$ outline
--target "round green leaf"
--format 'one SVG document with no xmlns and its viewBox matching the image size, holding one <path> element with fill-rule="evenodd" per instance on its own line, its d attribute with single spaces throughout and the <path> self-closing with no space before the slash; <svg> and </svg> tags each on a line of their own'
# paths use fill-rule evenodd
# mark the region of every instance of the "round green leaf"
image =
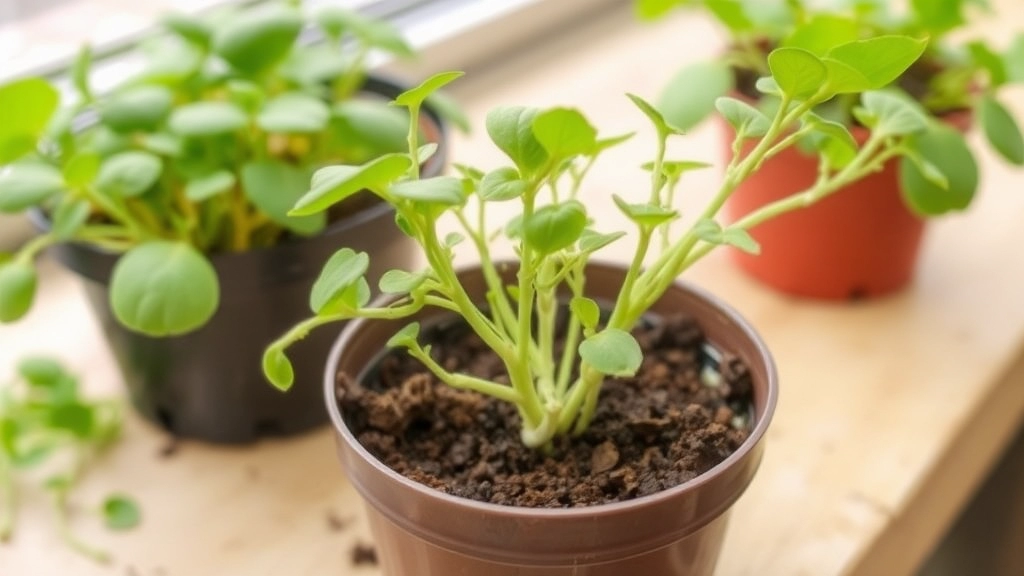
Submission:
<svg viewBox="0 0 1024 576">
<path fill-rule="evenodd" d="M 110 300 L 115 317 L 128 328 L 151 336 L 168 336 L 182 334 L 201 327 L 212 317 L 219 304 L 219 284 L 215 270 L 208 260 L 193 247 L 185 243 L 166 241 L 150 241 L 133 248 L 118 260 L 111 277 Z"/>
<path fill-rule="evenodd" d="M 553 108 L 540 113 L 533 119 L 532 128 L 535 137 L 551 158 L 568 158 L 579 155 L 589 155 L 595 151 L 597 138 L 597 131 L 578 110 L 565 108 Z"/>
<path fill-rule="evenodd" d="M 3 118 L 0 122 L 0 165 L 8 163 L 35 149 L 37 137 L 43 132 L 59 105 L 59 93 L 47 80 L 39 78 L 26 78 L 0 85 L 0 111 L 3 111 Z"/>
<path fill-rule="evenodd" d="M 721 97 L 716 100 L 714 105 L 722 115 L 733 127 L 740 136 L 747 138 L 758 138 L 765 135 L 771 127 L 771 121 L 764 113 L 743 101 L 729 97 Z"/>
<path fill-rule="evenodd" d="M 294 368 L 282 349 L 277 346 L 271 346 L 265 350 L 262 359 L 262 366 L 264 374 L 269 381 L 278 389 L 284 391 L 289 390 L 294 382 Z"/>
<path fill-rule="evenodd" d="M 480 181 L 478 193 L 483 200 L 490 201 L 505 201 L 517 198 L 526 192 L 529 184 L 520 178 L 518 171 L 510 167 L 503 167 L 488 173 Z"/>
<path fill-rule="evenodd" d="M 65 188 L 64 177 L 56 167 L 37 162 L 21 162 L 0 169 L 0 212 L 14 213 L 19 212 L 42 202 Z"/>
<path fill-rule="evenodd" d="M 323 131 L 327 126 L 330 116 L 330 111 L 327 105 L 321 99 L 299 92 L 289 92 L 276 97 L 265 104 L 257 117 L 257 123 L 264 131 L 282 133 L 315 133 Z"/>
<path fill-rule="evenodd" d="M 689 65 L 680 70 L 672 77 L 659 98 L 659 109 L 668 123 L 680 130 L 691 130 L 714 112 L 716 99 L 726 95 L 734 86 L 733 73 L 724 61 L 716 61 L 700 62 Z"/>
<path fill-rule="evenodd" d="M 980 119 L 987 138 L 995 150 L 1007 161 L 1016 165 L 1024 165 L 1024 141 L 1017 121 L 1003 105 L 991 95 L 987 95 L 980 100 Z"/>
<path fill-rule="evenodd" d="M 491 139 L 516 165 L 522 174 L 531 174 L 542 166 L 547 159 L 547 153 L 535 136 L 532 127 L 533 121 L 538 113 L 537 109 L 520 107 L 499 107 L 490 111 L 486 118 L 486 129 Z"/>
<path fill-rule="evenodd" d="M 63 175 L 66 182 L 69 187 L 83 187 L 91 184 L 98 174 L 101 161 L 100 155 L 91 151 L 80 151 L 69 159 L 63 170 Z"/>
<path fill-rule="evenodd" d="M 420 326 L 418 322 L 412 322 L 404 327 L 387 341 L 386 346 L 390 348 L 405 347 L 413 347 L 417 346 L 417 340 L 420 330 Z"/>
<path fill-rule="evenodd" d="M 532 214 L 523 224 L 523 235 L 526 243 L 542 254 L 549 254 L 570 246 L 580 239 L 581 235 L 587 224 L 586 210 L 582 204 L 576 201 L 568 201 L 564 203 L 544 206 Z"/>
<path fill-rule="evenodd" d="M 863 123 L 871 128 L 873 133 L 884 136 L 899 136 L 923 132 L 928 128 L 928 119 L 926 115 L 917 104 L 905 97 L 894 93 L 883 91 L 864 92 L 862 97 L 863 109 L 868 114 L 866 115 L 859 109 L 854 112 Z"/>
<path fill-rule="evenodd" d="M 768 61 L 773 77 L 781 90 L 789 96 L 795 99 L 805 99 L 814 95 L 826 82 L 828 75 L 826 66 L 819 58 L 809 51 L 799 48 L 778 48 L 769 54 Z"/>
<path fill-rule="evenodd" d="M 590 329 L 595 328 L 600 320 L 600 307 L 594 300 L 585 297 L 577 296 L 570 301 L 570 310 L 576 315 L 583 327 Z"/>
<path fill-rule="evenodd" d="M 301 15 L 295 10 L 283 4 L 275 4 L 242 12 L 230 20 L 215 33 L 212 44 L 214 52 L 220 56 L 235 68 L 245 73 L 254 74 L 280 61 L 289 53 L 302 28 L 303 22 Z"/>
<path fill-rule="evenodd" d="M 51 358 L 43 357 L 29 357 L 21 360 L 18 364 L 17 369 L 19 376 L 32 386 L 47 388 L 53 386 L 67 374 L 59 362 Z"/>
<path fill-rule="evenodd" d="M 394 197 L 412 201 L 418 203 L 433 204 L 445 206 L 457 206 L 465 202 L 464 188 L 461 178 L 446 176 L 440 176 L 421 180 L 412 180 L 399 182 L 391 186 L 388 191 Z"/>
<path fill-rule="evenodd" d="M 219 170 L 209 174 L 189 180 L 185 187 L 185 194 L 188 199 L 194 202 L 200 202 L 227 192 L 231 190 L 236 184 L 236 178 L 234 174 L 227 170 Z"/>
<path fill-rule="evenodd" d="M 407 154 L 386 154 L 360 166 L 329 166 L 316 171 L 312 178 L 310 190 L 297 201 L 293 209 L 289 211 L 289 215 L 296 216 L 310 215 L 325 210 L 331 206 L 363 190 L 379 188 L 401 177 L 409 168 L 412 162 Z"/>
<path fill-rule="evenodd" d="M 176 109 L 172 113 L 169 120 L 169 126 L 172 132 L 185 137 L 199 138 L 219 135 L 236 131 L 246 126 L 248 119 L 244 111 L 236 105 L 228 102 L 210 101 L 212 102 L 199 102 L 186 105 Z"/>
<path fill-rule="evenodd" d="M 782 46 L 801 48 L 811 52 L 818 56 L 825 56 L 830 49 L 837 45 L 858 40 L 859 34 L 859 24 L 855 19 L 839 14 L 823 13 L 815 15 L 805 22 L 797 26 L 793 32 L 783 41 Z"/>
<path fill-rule="evenodd" d="M 363 277 L 369 266 L 369 256 L 364 252 L 356 252 L 348 248 L 343 248 L 335 253 L 324 266 L 312 289 L 310 296 L 310 307 L 314 314 L 328 314 L 336 312 L 335 308 L 340 296 Z"/>
<path fill-rule="evenodd" d="M 163 17 L 162 23 L 165 27 L 173 32 L 186 41 L 202 48 L 208 47 L 211 41 L 212 30 L 201 18 L 191 15 L 180 13 L 171 13 Z"/>
<path fill-rule="evenodd" d="M 863 40 L 859 40 L 839 45 L 829 51 L 827 57 L 844 65 L 857 72 L 868 84 L 860 90 L 883 88 L 896 80 L 921 56 L 928 44 L 928 38 L 919 39 L 908 36 L 886 35 Z"/>
<path fill-rule="evenodd" d="M 381 292 L 387 294 L 405 294 L 411 292 L 421 285 L 429 276 L 429 271 L 412 272 L 396 269 L 392 269 L 384 273 L 379 282 L 379 287 Z"/>
<path fill-rule="evenodd" d="M 925 161 L 939 169 L 946 179 L 947 185 L 944 189 L 922 172 L 912 159 L 902 158 L 900 168 L 901 191 L 910 208 L 923 215 L 936 215 L 955 210 L 962 210 L 970 204 L 978 186 L 979 178 L 978 166 L 962 134 L 955 129 L 934 121 L 926 132 L 908 137 L 906 143 L 912 149 Z"/>
<path fill-rule="evenodd" d="M 141 520 L 141 513 L 139 508 L 135 502 L 127 497 L 120 495 L 115 495 L 107 498 L 103 503 L 102 510 L 105 524 L 109 529 L 116 530 L 125 530 L 133 528 L 139 524 Z"/>
<path fill-rule="evenodd" d="M 299 199 L 306 193 L 309 180 L 307 170 L 281 162 L 268 160 L 247 163 L 242 167 L 241 182 L 245 195 L 262 211 L 273 220 L 298 234 L 308 236 L 317 233 L 323 229 L 327 221 L 326 212 L 299 217 L 287 214 Z"/>
<path fill-rule="evenodd" d="M 111 97 L 100 104 L 99 109 L 101 121 L 116 132 L 125 133 L 140 131 L 150 131 L 156 129 L 168 115 L 172 107 L 173 96 L 170 90 L 162 86 L 145 85 L 130 88 Z"/>
<path fill-rule="evenodd" d="M 365 99 L 353 99 L 334 104 L 332 111 L 332 131 L 334 136 L 347 150 L 359 148 L 355 153 L 365 158 L 372 158 L 384 154 L 404 151 L 407 147 L 409 117 L 406 111 L 381 101 Z"/>
<path fill-rule="evenodd" d="M 580 343 L 578 351 L 582 359 L 600 373 L 612 376 L 624 377 L 633 376 L 642 364 L 643 356 L 640 346 L 632 335 L 625 331 L 609 328 L 590 336 Z"/>
<path fill-rule="evenodd" d="M 52 232 L 59 240 L 68 240 L 85 224 L 91 214 L 91 205 L 86 199 L 65 196 L 54 212 L 53 219 Z"/>
<path fill-rule="evenodd" d="M 7 323 L 15 321 L 24 316 L 31 307 L 35 295 L 37 283 L 37 273 L 31 264 L 15 260 L 0 264 L 0 322 Z"/>
<path fill-rule="evenodd" d="M 136 151 L 130 151 L 117 154 L 109 158 L 101 165 L 96 181 L 96 186 L 101 192 L 114 196 L 127 198 L 141 195 L 153 186 L 159 178 L 163 170 L 163 165 L 160 158 L 148 152 Z"/>
</svg>

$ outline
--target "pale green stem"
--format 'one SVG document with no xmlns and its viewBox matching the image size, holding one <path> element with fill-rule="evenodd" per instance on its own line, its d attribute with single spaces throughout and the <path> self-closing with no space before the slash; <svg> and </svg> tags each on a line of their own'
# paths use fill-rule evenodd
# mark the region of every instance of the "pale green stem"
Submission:
<svg viewBox="0 0 1024 576">
<path fill-rule="evenodd" d="M 547 403 L 554 403 L 556 399 L 555 388 L 555 367 L 553 362 L 554 352 L 555 321 L 557 313 L 556 290 L 558 284 L 550 282 L 551 277 L 555 275 L 553 259 L 545 258 L 538 273 L 537 311 L 538 321 L 538 353 L 534 354 L 537 378 L 537 387 Z"/>
<path fill-rule="evenodd" d="M 16 499 L 15 488 L 13 477 L 13 468 L 6 453 L 0 451 L 0 542 L 6 542 L 12 536 L 15 519 L 15 503 Z"/>
<path fill-rule="evenodd" d="M 582 325 L 579 319 L 575 314 L 571 314 L 566 334 L 565 344 L 560 362 L 556 384 L 556 397 L 564 398 L 568 390 L 569 383 L 578 353 L 577 349 L 582 331 Z M 574 296 L 583 297 L 585 277 L 583 273 L 576 273 L 569 276 L 568 284 Z"/>
<path fill-rule="evenodd" d="M 480 202 L 479 231 L 474 230 L 461 210 L 455 210 L 457 218 L 476 248 L 479 256 L 480 266 L 492 297 L 489 301 L 491 305 L 495 324 L 504 336 L 515 342 L 515 332 L 509 329 L 516 323 L 515 315 L 507 298 L 503 284 L 491 257 L 486 240 L 482 232 L 485 228 L 483 202 Z"/>
<path fill-rule="evenodd" d="M 475 391 L 479 393 L 493 397 L 497 399 L 519 405 L 521 401 L 520 397 L 512 387 L 464 374 L 452 373 L 446 370 L 435 361 L 424 349 L 417 347 L 408 349 L 409 354 L 418 360 L 436 376 L 445 383 L 455 388 Z"/>
<path fill-rule="evenodd" d="M 77 552 L 86 556 L 100 563 L 108 563 L 110 558 L 108 553 L 87 544 L 76 536 L 71 529 L 70 524 L 69 513 L 66 502 L 67 494 L 65 491 L 59 491 L 53 495 L 53 505 L 60 535 L 67 545 Z"/>
</svg>

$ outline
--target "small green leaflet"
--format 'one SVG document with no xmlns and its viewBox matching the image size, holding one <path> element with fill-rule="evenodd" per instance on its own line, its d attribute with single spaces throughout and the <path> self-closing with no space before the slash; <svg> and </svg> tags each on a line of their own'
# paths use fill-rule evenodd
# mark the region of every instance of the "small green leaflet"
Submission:
<svg viewBox="0 0 1024 576">
<path fill-rule="evenodd" d="M 643 355 L 639 345 L 633 336 L 627 332 L 609 327 L 585 339 L 579 346 L 578 350 L 582 359 L 594 369 L 601 373 L 611 376 L 622 377 L 634 376 L 642 363 Z"/>
</svg>

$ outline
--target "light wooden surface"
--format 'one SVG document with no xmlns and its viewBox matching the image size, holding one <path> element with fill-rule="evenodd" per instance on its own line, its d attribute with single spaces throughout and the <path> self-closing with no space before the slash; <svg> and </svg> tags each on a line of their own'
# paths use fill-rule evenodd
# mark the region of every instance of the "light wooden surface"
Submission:
<svg viewBox="0 0 1024 576">
<path fill-rule="evenodd" d="M 734 511 L 718 574 L 722 576 L 896 576 L 909 573 L 935 543 L 984 475 L 1024 413 L 1024 275 L 1019 246 L 1024 243 L 1022 177 L 984 155 L 985 188 L 969 213 L 942 219 L 930 228 L 917 282 L 900 296 L 850 306 L 790 300 L 746 280 L 719 253 L 695 268 L 689 279 L 720 294 L 751 319 L 767 340 L 780 366 L 782 393 L 761 471 Z M 352 544 L 369 540 L 359 500 L 338 469 L 327 429 L 293 440 L 265 442 L 249 449 L 214 448 L 187 441 L 171 459 L 158 457 L 166 436 L 132 417 L 124 441 L 86 481 L 77 497 L 84 507 L 113 489 L 131 492 L 142 502 L 146 523 L 133 533 L 111 535 L 84 514 L 75 519 L 76 530 L 115 553 L 115 568 L 99 567 L 62 549 L 39 494 L 27 492 L 16 539 L 0 551 L 0 576 L 125 574 L 182 576 L 377 575 L 373 568 L 351 569 L 348 558 Z M 651 133 L 623 95 L 626 90 L 653 98 L 671 71 L 663 63 L 709 57 L 720 44 L 716 29 L 704 20 L 680 16 L 653 26 L 639 26 L 624 13 L 604 17 L 462 81 L 456 92 L 480 126 L 486 110 L 498 104 L 578 105 L 609 135 L 638 130 L 638 136 L 598 167 L 584 198 L 603 230 L 625 226 L 607 205 L 607 194 L 644 195 L 645 176 L 634 168 L 651 153 Z M 19 325 L 0 328 L 0 379 L 10 373 L 14 359 L 28 352 L 51 352 L 65 359 L 96 393 L 120 393 L 118 376 L 74 279 L 53 265 L 33 314 Z M 494 168 L 500 160 L 481 131 L 456 140 L 456 161 Z M 673 149 L 673 157 L 716 161 L 717 134 L 704 127 Z M 699 204 L 715 181 L 714 169 L 689 179 L 683 209 Z M 985 30 L 990 37 L 1008 34 L 1007 23 L 1024 14 L 1017 6 Z M 1010 105 L 1024 113 L 1024 94 L 1017 92 Z M 347 524 L 341 532 L 330 529 L 332 516 Z M 624 245 L 609 256 L 624 256 Z"/>
</svg>

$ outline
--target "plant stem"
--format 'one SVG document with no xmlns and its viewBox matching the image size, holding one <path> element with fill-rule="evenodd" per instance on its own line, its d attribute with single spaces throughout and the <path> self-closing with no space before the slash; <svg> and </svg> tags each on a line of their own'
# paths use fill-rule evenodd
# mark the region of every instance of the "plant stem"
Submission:
<svg viewBox="0 0 1024 576">
<path fill-rule="evenodd" d="M 555 321 L 558 312 L 555 292 L 558 284 L 550 281 L 552 277 L 556 274 L 555 263 L 552 258 L 545 258 L 541 264 L 536 283 L 537 289 L 536 303 L 538 323 L 537 332 L 537 344 L 538 353 L 534 354 L 536 368 L 537 388 L 548 404 L 554 404 L 556 399 L 554 355 Z"/>
<path fill-rule="evenodd" d="M 421 347 L 409 348 L 409 354 L 418 360 L 443 382 L 455 388 L 475 391 L 514 404 L 519 404 L 521 399 L 512 387 L 464 374 L 452 373 L 446 370 L 441 366 Z"/>
<path fill-rule="evenodd" d="M 238 252 L 248 251 L 249 243 L 248 215 L 246 208 L 246 201 L 240 188 L 236 186 L 231 192 L 233 199 L 230 205 L 230 214 L 232 225 L 231 250 Z"/>
<path fill-rule="evenodd" d="M 8 541 L 13 532 L 15 517 L 15 506 L 16 496 L 13 478 L 13 467 L 6 453 L 0 450 L 0 543 Z"/>
<path fill-rule="evenodd" d="M 62 490 L 55 493 L 53 497 L 53 505 L 60 535 L 67 545 L 74 550 L 100 563 L 108 563 L 110 558 L 108 553 L 87 544 L 76 536 L 71 529 L 70 525 L 69 512 L 67 506 L 67 495 L 66 491 Z"/>
</svg>

